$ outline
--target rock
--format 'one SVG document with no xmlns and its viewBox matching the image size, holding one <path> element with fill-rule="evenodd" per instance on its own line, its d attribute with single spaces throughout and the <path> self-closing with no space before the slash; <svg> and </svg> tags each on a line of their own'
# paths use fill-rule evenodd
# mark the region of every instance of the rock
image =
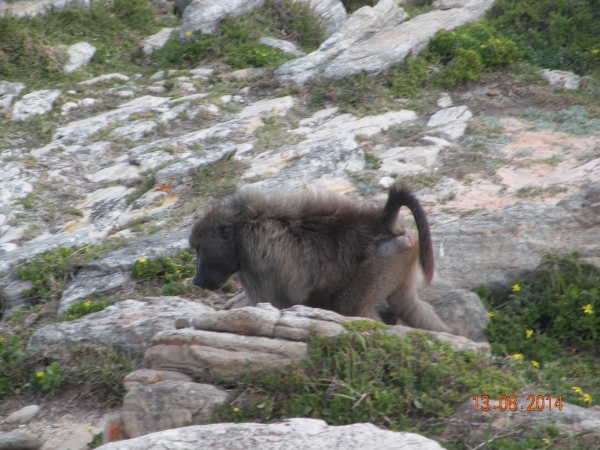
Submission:
<svg viewBox="0 0 600 450">
<path fill-rule="evenodd" d="M 79 105 L 85 108 L 87 108 L 91 107 L 96 104 L 101 102 L 102 101 L 97 99 L 91 98 L 83 98 L 79 103 Z M 126 91 L 121 91 L 124 92 L 128 92 Z"/>
<path fill-rule="evenodd" d="M 559 185 L 574 182 L 584 183 L 591 181 L 595 181 L 600 179 L 600 157 L 582 165 L 553 176 L 548 177 L 544 180 L 531 182 L 524 186 L 525 188 L 534 187 L 539 187 L 543 188 L 555 185 Z"/>
<path fill-rule="evenodd" d="M 146 297 L 138 300 L 127 300 L 116 303 L 99 312 L 90 314 L 76 320 L 56 323 L 42 327 L 35 332 L 30 339 L 28 349 L 37 350 L 49 345 L 59 344 L 64 345 L 74 345 L 87 342 L 96 343 L 116 348 L 135 357 L 143 355 L 152 337 L 161 330 L 174 330 L 175 319 L 190 314 L 199 314 L 210 309 L 202 304 L 182 299 L 178 297 Z"/>
<path fill-rule="evenodd" d="M 369 423 L 340 426 L 328 426 L 324 420 L 296 418 L 287 420 L 281 423 L 265 424 L 254 423 L 198 425 L 154 433 L 126 441 L 102 446 L 100 450 L 156 450 L 175 447 L 179 450 L 191 450 L 201 448 L 209 448 L 213 450 L 223 450 L 257 448 L 263 450 L 288 449 L 317 450 L 325 449 L 338 450 L 442 450 L 441 446 L 435 441 L 413 433 L 395 432 L 381 429 Z"/>
<path fill-rule="evenodd" d="M 143 154 L 133 158 L 129 161 L 133 164 L 139 165 L 139 169 L 141 173 L 154 169 L 163 164 L 176 158 L 170 153 L 162 151 L 157 151 Z"/>
<path fill-rule="evenodd" d="M 433 9 L 445 10 L 450 9 L 457 8 L 461 8 L 465 6 L 471 2 L 471 0 L 436 0 L 431 5 Z"/>
<path fill-rule="evenodd" d="M 28 194 L 33 191 L 33 186 L 29 182 L 22 180 L 18 179 L 8 180 L 9 181 L 0 182 L 0 207 L 6 207 L 13 204 L 15 200 L 17 200 L 24 197 Z"/>
<path fill-rule="evenodd" d="M 165 124 L 177 118 L 181 114 L 183 113 L 190 107 L 191 103 L 189 102 L 184 102 L 180 104 L 161 114 L 158 118 L 158 123 Z"/>
<path fill-rule="evenodd" d="M 85 175 L 86 180 L 96 183 L 106 181 L 113 182 L 138 178 L 139 176 L 140 169 L 127 163 L 120 163 L 107 167 L 92 174 Z"/>
<path fill-rule="evenodd" d="M 360 40 L 372 34 L 374 30 L 378 30 L 397 25 L 409 16 L 391 0 L 381 0 L 373 7 L 364 6 L 351 15 L 337 31 L 324 42 L 320 46 L 318 50 L 298 59 L 286 62 L 275 71 L 275 75 L 282 81 L 290 81 L 302 85 L 312 78 L 320 76 L 328 65 L 338 56 L 355 45 Z"/>
<path fill-rule="evenodd" d="M 42 445 L 42 441 L 38 438 L 28 433 L 16 431 L 12 432 L 0 433 L 0 450 L 34 450 L 40 448 Z"/>
<path fill-rule="evenodd" d="M 166 92 L 167 89 L 164 86 L 160 85 L 157 85 L 153 86 L 149 86 L 145 89 L 149 92 L 156 94 L 160 94 Z"/>
<path fill-rule="evenodd" d="M 13 312 L 21 309 L 27 306 L 30 302 L 29 298 L 22 294 L 24 290 L 33 288 L 33 282 L 22 280 L 15 280 L 6 286 L 2 291 L 3 310 L 5 317 L 9 317 Z"/>
<path fill-rule="evenodd" d="M 12 113 L 14 121 L 24 121 L 34 116 L 44 114 L 52 110 L 53 105 L 56 100 L 61 94 L 61 90 L 41 90 L 32 92 L 24 96 L 14 104 Z"/>
<path fill-rule="evenodd" d="M 0 97 L 6 95 L 14 95 L 18 96 L 26 87 L 23 83 L 16 82 L 0 81 Z"/>
<path fill-rule="evenodd" d="M 236 80 L 243 80 L 247 79 L 260 78 L 265 76 L 269 73 L 269 69 L 261 68 L 250 68 L 246 69 L 242 69 L 235 71 L 229 73 L 225 75 L 228 78 Z"/>
<path fill-rule="evenodd" d="M 132 438 L 167 429 L 206 423 L 211 416 L 214 408 L 224 403 L 228 396 L 227 392 L 212 385 L 183 381 L 175 381 L 169 380 L 145 386 L 139 386 L 132 389 L 126 394 L 123 400 L 122 420 L 125 432 Z"/>
<path fill-rule="evenodd" d="M 191 382 L 193 381 L 192 377 L 182 373 L 173 371 L 163 371 L 147 369 L 139 369 L 129 374 L 125 377 L 124 384 L 125 390 L 128 391 L 136 387 L 142 386 L 146 386 L 164 381 L 178 381 Z"/>
<path fill-rule="evenodd" d="M 72 222 L 67 223 L 64 227 L 64 231 L 72 232 L 82 226 L 88 225 L 93 220 L 96 225 L 103 224 L 111 228 L 113 223 L 125 209 L 127 206 L 128 197 L 136 190 L 125 186 L 112 186 L 104 189 L 99 189 L 88 194 L 84 200 L 75 206 L 76 208 L 83 213 L 82 217 Z"/>
<path fill-rule="evenodd" d="M 232 95 L 224 95 L 219 98 L 219 99 L 224 105 L 232 101 Z"/>
<path fill-rule="evenodd" d="M 183 12 L 183 21 L 180 30 L 180 38 L 184 40 L 189 39 L 188 32 L 192 33 L 198 31 L 204 34 L 210 34 L 215 32 L 218 24 L 226 17 L 236 17 L 260 7 L 264 4 L 264 0 L 193 0 Z"/>
<path fill-rule="evenodd" d="M 190 102 L 195 100 L 202 99 L 208 96 L 208 94 L 204 93 L 199 93 L 197 94 L 193 94 L 175 99 L 174 98 L 173 103 Z"/>
<path fill-rule="evenodd" d="M 172 33 L 176 29 L 172 28 L 162 28 L 159 32 L 141 41 L 142 49 L 146 55 L 150 55 L 154 50 L 158 50 L 163 48 L 166 43 L 169 39 Z"/>
<path fill-rule="evenodd" d="M 124 426 L 122 422 L 121 412 L 119 411 L 108 416 L 103 430 L 103 444 L 114 442 L 121 441 L 127 438 L 124 430 Z"/>
<path fill-rule="evenodd" d="M 380 155 L 382 162 L 380 169 L 383 172 L 391 174 L 406 175 L 421 172 L 427 168 L 431 168 L 436 162 L 440 151 L 449 146 L 449 142 L 442 139 L 429 137 L 424 143 L 429 144 L 421 147 L 398 147 L 390 149 Z"/>
<path fill-rule="evenodd" d="M 154 337 L 144 356 L 144 367 L 159 370 L 172 370 L 185 373 L 197 379 L 208 380 L 219 378 L 226 382 L 234 382 L 247 370 L 259 371 L 283 369 L 293 361 L 297 361 L 307 356 L 307 344 L 303 342 L 293 342 L 288 340 L 254 336 L 243 336 L 235 334 L 188 329 L 170 331 L 162 331 Z"/>
<path fill-rule="evenodd" d="M 179 86 L 182 90 L 189 94 L 192 94 L 197 92 L 197 90 L 193 83 L 183 82 L 184 83 L 180 83 Z"/>
<path fill-rule="evenodd" d="M 141 139 L 148 134 L 152 133 L 158 124 L 153 121 L 142 121 L 138 122 L 134 122 L 115 129 L 111 132 L 111 136 L 119 136 L 136 141 Z"/>
<path fill-rule="evenodd" d="M 67 115 L 70 110 L 74 109 L 79 107 L 79 104 L 74 102 L 65 102 L 61 107 L 61 113 L 63 116 Z"/>
<path fill-rule="evenodd" d="M 429 133 L 440 135 L 445 138 L 452 140 L 456 140 L 464 134 L 468 121 L 472 118 L 472 114 L 466 106 L 457 106 L 443 109 L 434 114 L 429 120 L 427 126 L 430 127 L 435 127 L 437 128 Z"/>
<path fill-rule="evenodd" d="M 8 424 L 23 424 L 29 421 L 35 417 L 39 412 L 41 408 L 37 405 L 31 405 L 23 408 L 10 414 L 5 420 Z"/>
<path fill-rule="evenodd" d="M 204 68 L 195 68 L 197 69 L 193 69 L 189 70 L 190 75 L 195 76 L 209 77 L 213 75 L 215 73 L 214 69 Z"/>
<path fill-rule="evenodd" d="M 83 142 L 90 138 L 93 134 L 109 126 L 114 123 L 121 123 L 125 121 L 133 114 L 146 112 L 158 107 L 169 104 L 170 100 L 165 98 L 150 96 L 144 96 L 132 100 L 121 105 L 117 109 L 84 119 L 72 122 L 63 127 L 58 128 L 53 137 L 54 143 L 63 146 Z"/>
<path fill-rule="evenodd" d="M 20 17 L 27 16 L 34 16 L 40 14 L 44 14 L 50 10 L 61 11 L 66 8 L 76 7 L 89 8 L 90 6 L 90 0 L 57 0 L 33 1 L 22 0 L 24 1 L 7 0 L 0 2 L 0 17 L 8 14 Z"/>
<path fill-rule="evenodd" d="M 359 171 L 364 169 L 365 165 L 364 153 L 352 137 L 343 137 L 338 139 L 333 139 L 317 146 L 300 159 L 293 162 L 272 177 L 256 184 L 266 188 L 284 188 L 291 189 L 300 187 L 311 183 L 336 177 L 345 177 L 347 171 Z"/>
<path fill-rule="evenodd" d="M 21 174 L 23 170 L 23 167 L 19 162 L 10 161 L 2 164 L 2 171 L 0 174 L 0 182 L 6 181 L 14 178 Z"/>
<path fill-rule="evenodd" d="M 499 400 L 490 398 L 490 407 L 494 412 L 494 420 L 490 420 L 490 411 L 474 410 L 474 400 L 470 399 L 456 408 L 455 412 L 451 417 L 447 428 L 444 434 L 460 431 L 468 427 L 471 433 L 484 434 L 482 433 L 496 432 L 517 427 L 542 426 L 554 427 L 563 432 L 574 434 L 600 429 L 600 413 L 592 408 L 585 408 L 563 402 L 561 411 L 557 408 L 548 409 L 548 400 L 544 401 L 544 409 L 533 412 L 527 409 L 532 400 L 527 399 L 528 395 L 538 396 L 538 392 L 532 393 L 522 392 L 517 394 L 517 408 L 514 412 L 509 410 L 501 411 Z"/>
<path fill-rule="evenodd" d="M 448 108 L 453 106 L 453 102 L 452 99 L 448 93 L 442 93 L 437 101 L 437 106 L 443 109 Z"/>
<path fill-rule="evenodd" d="M 282 51 L 285 54 L 290 56 L 297 57 L 305 56 L 306 54 L 298 49 L 295 44 L 289 41 L 268 37 L 264 37 L 260 39 L 260 43 Z"/>
<path fill-rule="evenodd" d="M 74 280 L 63 292 L 58 312 L 62 317 L 71 304 L 89 296 L 94 293 L 106 292 L 122 286 L 130 280 L 134 264 L 139 258 L 156 259 L 162 256 L 170 256 L 189 247 L 188 238 L 190 230 L 183 230 L 167 236 L 152 236 L 128 243 L 116 251 L 110 252 L 100 258 L 85 265 L 78 272 Z"/>
<path fill-rule="evenodd" d="M 419 15 L 408 21 L 391 28 L 385 28 L 347 49 L 324 68 L 321 76 L 325 78 L 341 79 L 361 73 L 378 74 L 401 62 L 409 55 L 414 56 L 424 50 L 433 36 L 441 29 L 450 30 L 465 24 L 481 19 L 493 4 L 493 0 L 474 0 L 462 8 L 443 11 L 434 11 Z"/>
<path fill-rule="evenodd" d="M 558 85 L 562 86 L 565 90 L 577 90 L 579 87 L 581 81 L 581 77 L 573 73 L 574 72 L 555 70 L 542 69 L 538 72 L 547 79 L 550 85 Z"/>
<path fill-rule="evenodd" d="M 428 203 L 443 202 L 454 199 L 456 195 L 464 191 L 466 189 L 459 182 L 451 178 L 445 178 L 439 182 L 432 188 L 425 188 L 418 191 L 415 194 L 422 203 Z"/>
<path fill-rule="evenodd" d="M 299 123 L 300 126 L 311 126 L 315 124 L 323 121 L 335 115 L 339 111 L 339 107 L 332 107 L 315 112 L 311 117 L 300 120 Z"/>
<path fill-rule="evenodd" d="M 479 214 L 453 222 L 436 224 L 432 229 L 432 235 L 437 273 L 430 288 L 472 289 L 482 284 L 496 292 L 503 292 L 512 280 L 526 278 L 532 275 L 547 252 L 554 252 L 563 255 L 576 251 L 584 258 L 600 258 L 600 253 L 600 182 L 581 192 L 565 197 L 554 206 L 519 202 L 500 211 Z"/>
<path fill-rule="evenodd" d="M 390 177 L 389 177 L 385 176 L 387 177 L 383 177 L 378 181 L 378 185 L 379 185 L 385 189 L 389 188 L 391 186 L 395 183 L 395 179 Z"/>
<path fill-rule="evenodd" d="M 318 18 L 324 33 L 325 37 L 329 37 L 339 30 L 345 23 L 347 16 L 346 10 L 343 3 L 339 0 L 323 0 L 316 2 L 309 0 L 292 0 L 296 3 L 308 3 L 311 9 Z"/>
<path fill-rule="evenodd" d="M 296 103 L 296 99 L 290 96 L 281 97 L 272 99 L 258 101 L 242 109 L 238 115 L 238 118 L 262 117 L 275 115 L 284 116 Z"/>
<path fill-rule="evenodd" d="M 67 63 L 64 67 L 64 71 L 67 73 L 70 73 L 80 68 L 89 64 L 97 49 L 92 45 L 86 42 L 80 42 L 70 46 L 67 52 L 69 57 L 69 61 Z"/>
<path fill-rule="evenodd" d="M 110 150 L 111 145 L 111 141 L 98 141 L 89 145 L 83 146 L 78 148 L 74 153 L 77 158 L 83 161 L 87 161 L 91 159 L 94 159 L 102 157 Z"/>
<path fill-rule="evenodd" d="M 161 80 L 163 79 L 165 74 L 164 71 L 161 70 L 152 75 L 149 79 L 153 81 Z"/>
<path fill-rule="evenodd" d="M 87 80 L 77 83 L 83 85 L 92 85 L 101 82 L 113 80 L 115 79 L 123 81 L 128 81 L 131 79 L 127 76 L 122 74 L 116 73 L 107 74 L 103 75 Z"/>
<path fill-rule="evenodd" d="M 0 96 L 0 110 L 9 109 L 12 104 L 13 101 L 16 97 L 16 95 L 10 94 L 6 94 L 8 95 Z"/>
</svg>

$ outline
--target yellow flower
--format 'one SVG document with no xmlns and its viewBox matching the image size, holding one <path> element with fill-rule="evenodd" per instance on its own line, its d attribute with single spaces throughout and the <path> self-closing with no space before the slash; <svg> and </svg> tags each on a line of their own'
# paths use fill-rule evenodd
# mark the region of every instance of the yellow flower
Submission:
<svg viewBox="0 0 600 450">
<path fill-rule="evenodd" d="M 572 389 L 573 390 L 578 394 L 581 395 L 583 395 L 583 391 L 582 391 L 581 387 L 573 386 Z"/>
<path fill-rule="evenodd" d="M 239 413 L 239 408 L 236 407 L 232 410 L 237 413 L 238 411 Z"/>
<path fill-rule="evenodd" d="M 494 41 L 498 44 L 499 44 L 502 42 L 498 39 L 497 39 Z"/>
<path fill-rule="evenodd" d="M 85 302 L 84 305 L 85 307 L 89 308 L 91 305 L 91 300 L 90 302 L 89 300 Z"/>
<path fill-rule="evenodd" d="M 184 34 L 188 37 L 192 36 L 192 32 L 190 31 L 188 31 Z"/>
<path fill-rule="evenodd" d="M 533 330 L 526 330 L 526 337 L 529 338 L 530 338 L 533 333 Z"/>
<path fill-rule="evenodd" d="M 520 284 L 516 284 L 512 286 L 513 292 L 517 292 L 521 290 L 520 286 L 518 285 Z"/>
<path fill-rule="evenodd" d="M 148 261 L 144 258 L 140 258 L 139 260 L 138 258 L 138 262 L 142 263 L 146 263 Z"/>
<path fill-rule="evenodd" d="M 517 360 L 521 360 L 523 357 L 523 355 L 519 353 L 513 355 L 513 358 Z"/>
<path fill-rule="evenodd" d="M 180 270 L 176 270 L 176 273 L 180 273 L 182 271 Z"/>
<path fill-rule="evenodd" d="M 484 43 L 483 45 L 482 43 L 480 46 L 481 49 L 484 49 L 485 47 Z"/>
<path fill-rule="evenodd" d="M 450 33 L 454 36 L 455 34 L 456 36 L 456 32 L 455 32 Z"/>
<path fill-rule="evenodd" d="M 550 445 L 551 443 L 551 442 L 548 438 L 544 438 L 542 439 L 543 441 L 546 445 Z"/>
<path fill-rule="evenodd" d="M 582 307 L 584 313 L 589 314 L 593 314 L 593 308 L 591 304 L 589 304 Z"/>
<path fill-rule="evenodd" d="M 599 49 L 598 49 L 591 50 L 591 53 L 596 54 L 599 52 L 600 52 L 600 51 Z"/>
<path fill-rule="evenodd" d="M 540 366 L 539 362 L 535 361 L 531 361 L 532 364 L 537 370 Z"/>
<path fill-rule="evenodd" d="M 583 397 L 585 402 L 589 404 L 593 403 L 592 402 L 592 398 L 590 394 L 584 394 Z"/>
<path fill-rule="evenodd" d="M 89 426 L 85 428 L 87 429 L 86 430 L 90 432 L 92 432 L 93 428 L 94 427 Z"/>
<path fill-rule="evenodd" d="M 266 53 L 261 53 L 261 56 L 266 57 Z"/>
<path fill-rule="evenodd" d="M 496 314 L 492 312 L 488 312 L 487 315 L 490 317 L 494 317 L 495 315 Z"/>
<path fill-rule="evenodd" d="M 44 372 L 42 371 L 38 372 L 36 374 L 37 379 L 38 378 L 42 378 L 44 376 Z"/>
</svg>

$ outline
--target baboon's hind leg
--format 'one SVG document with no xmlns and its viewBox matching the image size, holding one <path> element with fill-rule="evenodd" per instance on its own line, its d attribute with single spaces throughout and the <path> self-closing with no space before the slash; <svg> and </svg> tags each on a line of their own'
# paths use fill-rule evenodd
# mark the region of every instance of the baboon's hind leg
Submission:
<svg viewBox="0 0 600 450">
<path fill-rule="evenodd" d="M 399 318 L 409 326 L 415 328 L 431 331 L 452 333 L 452 331 L 437 315 L 431 305 L 419 299 L 415 288 L 407 289 L 400 287 L 387 299 L 390 307 Z"/>
</svg>

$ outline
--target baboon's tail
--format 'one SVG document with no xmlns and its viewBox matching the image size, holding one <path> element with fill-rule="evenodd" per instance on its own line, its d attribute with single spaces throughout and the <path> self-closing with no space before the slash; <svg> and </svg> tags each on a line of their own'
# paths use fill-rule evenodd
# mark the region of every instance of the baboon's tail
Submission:
<svg viewBox="0 0 600 450">
<path fill-rule="evenodd" d="M 389 196 L 383 211 L 383 224 L 387 231 L 393 234 L 394 224 L 396 222 L 399 209 L 403 206 L 409 207 L 414 217 L 418 232 L 420 262 L 425 278 L 425 285 L 428 285 L 432 280 L 434 272 L 434 260 L 433 249 L 429 225 L 424 211 L 417 198 L 413 195 L 408 187 L 402 184 L 395 184 L 390 187 Z"/>
</svg>

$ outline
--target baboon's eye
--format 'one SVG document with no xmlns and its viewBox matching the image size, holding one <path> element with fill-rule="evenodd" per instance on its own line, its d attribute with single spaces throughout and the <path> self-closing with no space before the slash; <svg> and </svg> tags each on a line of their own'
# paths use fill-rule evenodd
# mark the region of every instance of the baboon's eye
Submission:
<svg viewBox="0 0 600 450">
<path fill-rule="evenodd" d="M 231 231 L 230 227 L 227 224 L 220 220 L 218 220 L 217 223 L 217 228 L 221 236 L 221 237 L 226 238 L 230 237 Z"/>
</svg>

